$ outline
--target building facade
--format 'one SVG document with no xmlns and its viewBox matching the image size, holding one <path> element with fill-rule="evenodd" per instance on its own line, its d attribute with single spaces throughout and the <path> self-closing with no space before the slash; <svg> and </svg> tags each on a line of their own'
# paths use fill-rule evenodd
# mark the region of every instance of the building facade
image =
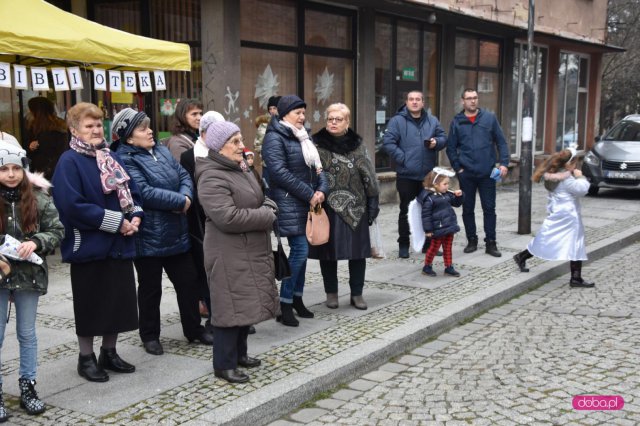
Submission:
<svg viewBox="0 0 640 426">
<path fill-rule="evenodd" d="M 91 100 L 103 106 L 108 116 L 127 105 L 143 108 L 152 116 L 155 131 L 168 132 L 171 112 L 176 101 L 187 96 L 202 99 L 206 110 L 217 110 L 230 120 L 237 122 L 250 146 L 255 134 L 255 119 L 265 113 L 268 96 L 295 93 L 307 101 L 307 120 L 314 131 L 324 126 L 324 109 L 333 102 L 343 102 L 352 109 L 352 125 L 369 147 L 382 180 L 393 180 L 393 164 L 380 148 L 386 124 L 403 103 L 404 95 L 411 90 L 422 90 L 430 112 L 439 117 L 445 129 L 461 106 L 460 96 L 464 87 L 478 88 L 480 106 L 496 113 L 508 139 L 514 167 L 519 160 L 527 44 L 528 0 L 380 0 L 314 1 L 298 0 L 51 0 L 53 4 L 97 22 L 140 35 L 190 44 L 193 64 L 192 73 L 167 72 L 167 91 L 135 96 L 100 92 L 91 94 Z M 545 155 L 570 145 L 582 150 L 589 148 L 598 132 L 602 54 L 610 50 L 605 43 L 607 14 L 607 0 L 537 0 L 535 14 L 534 155 Z M 446 156 L 441 155 L 441 163 L 447 165 Z"/>
</svg>

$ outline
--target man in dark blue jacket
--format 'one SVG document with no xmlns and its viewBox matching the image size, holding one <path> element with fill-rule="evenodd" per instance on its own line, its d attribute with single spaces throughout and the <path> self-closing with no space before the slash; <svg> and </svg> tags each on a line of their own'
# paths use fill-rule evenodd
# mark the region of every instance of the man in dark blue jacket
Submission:
<svg viewBox="0 0 640 426">
<path fill-rule="evenodd" d="M 476 193 L 479 193 L 483 211 L 486 253 L 496 257 L 502 256 L 496 244 L 496 177 L 492 178 L 491 174 L 497 163 L 496 148 L 499 155 L 499 175 L 501 179 L 508 173 L 509 155 L 508 146 L 499 123 L 495 115 L 489 111 L 478 108 L 478 95 L 476 90 L 468 88 L 462 92 L 463 111 L 457 114 L 452 121 L 447 144 L 447 155 L 453 168 L 457 172 L 460 188 L 465 195 L 462 216 L 468 243 L 464 250 L 466 254 L 477 250 L 478 239 L 475 220 L 475 211 Z"/>
<path fill-rule="evenodd" d="M 383 142 L 383 149 L 396 162 L 396 186 L 400 200 L 400 211 L 398 220 L 399 244 L 399 257 L 408 259 L 409 255 L 410 232 L 407 216 L 409 203 L 422 191 L 422 179 L 436 166 L 437 153 L 446 146 L 447 136 L 438 119 L 424 109 L 424 97 L 421 91 L 410 91 L 406 97 L 405 104 L 388 123 Z"/>
</svg>

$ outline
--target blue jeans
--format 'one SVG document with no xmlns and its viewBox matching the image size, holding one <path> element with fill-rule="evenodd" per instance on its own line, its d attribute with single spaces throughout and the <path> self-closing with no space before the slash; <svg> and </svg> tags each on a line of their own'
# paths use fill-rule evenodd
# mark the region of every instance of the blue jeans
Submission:
<svg viewBox="0 0 640 426">
<path fill-rule="evenodd" d="M 19 342 L 20 358 L 19 377 L 34 380 L 36 379 L 37 357 L 37 341 L 35 329 L 36 315 L 40 293 L 35 291 L 14 291 L 13 295 L 15 307 L 16 324 L 17 338 Z M 8 303 L 10 291 L 6 289 L 0 289 L 0 351 L 1 351 L 4 339 L 7 322 Z M 0 385 L 3 379 L 0 375 Z"/>
<path fill-rule="evenodd" d="M 477 234 L 474 209 L 476 201 L 476 193 L 480 194 L 480 199 L 483 213 L 485 241 L 496 241 L 496 215 L 495 211 L 496 203 L 496 182 L 487 175 L 485 176 L 478 176 L 464 171 L 457 175 L 461 189 L 464 193 L 463 210 L 462 216 L 467 239 L 478 239 Z"/>
<path fill-rule="evenodd" d="M 308 243 L 305 235 L 287 236 L 290 249 L 288 260 L 291 270 L 291 277 L 282 281 L 280 292 L 280 302 L 291 304 L 293 301 L 293 296 L 302 296 L 304 288 L 306 268 L 308 253 Z"/>
</svg>

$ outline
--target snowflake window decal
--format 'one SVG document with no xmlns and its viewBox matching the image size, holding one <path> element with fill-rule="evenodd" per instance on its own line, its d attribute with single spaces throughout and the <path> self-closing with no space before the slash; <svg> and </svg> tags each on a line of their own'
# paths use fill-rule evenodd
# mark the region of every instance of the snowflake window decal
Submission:
<svg viewBox="0 0 640 426">
<path fill-rule="evenodd" d="M 314 91 L 316 95 L 319 104 L 323 104 L 327 102 L 332 94 L 334 90 L 334 74 L 330 74 L 326 66 L 323 73 L 317 76 L 317 78 Z"/>
<path fill-rule="evenodd" d="M 259 106 L 262 108 L 267 109 L 268 99 L 277 94 L 279 86 L 278 75 L 273 73 L 271 66 L 268 64 L 265 68 L 262 74 L 257 77 L 257 81 L 255 85 L 256 90 L 255 91 L 254 98 L 259 100 Z"/>
</svg>

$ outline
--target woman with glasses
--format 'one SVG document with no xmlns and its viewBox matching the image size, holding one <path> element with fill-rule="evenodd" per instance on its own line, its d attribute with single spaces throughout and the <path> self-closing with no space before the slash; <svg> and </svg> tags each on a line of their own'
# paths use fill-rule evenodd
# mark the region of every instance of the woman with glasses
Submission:
<svg viewBox="0 0 640 426">
<path fill-rule="evenodd" d="M 302 299 L 304 287 L 308 247 L 305 231 L 308 210 L 324 201 L 328 188 L 327 181 L 322 169 L 322 165 L 317 149 L 313 144 L 304 126 L 305 119 L 306 103 L 296 95 L 287 95 L 280 99 L 277 106 L 278 116 L 272 117 L 263 141 L 263 157 L 269 168 L 269 195 L 277 204 L 279 209 L 278 224 L 281 235 L 287 237 L 290 249 L 289 262 L 291 269 L 291 277 L 282 281 L 280 293 L 281 315 L 277 319 L 287 326 L 298 326 L 300 322 L 293 316 L 293 309 L 301 318 L 313 318 L 314 314 L 305 307 Z"/>
<path fill-rule="evenodd" d="M 350 109 L 342 103 L 336 103 L 329 106 L 326 111 L 326 127 L 313 135 L 322 163 L 324 172 L 328 175 L 329 187 L 325 208 L 330 222 L 330 237 L 328 243 L 320 246 L 311 246 L 308 258 L 319 259 L 326 295 L 327 308 L 338 309 L 338 289 L 337 266 L 338 260 L 348 260 L 349 271 L 350 304 L 358 309 L 365 310 L 367 305 L 362 296 L 367 258 L 371 257 L 371 247 L 368 228 L 378 215 L 378 196 L 379 192 L 375 170 L 360 136 L 349 128 L 350 120 Z"/>
</svg>

